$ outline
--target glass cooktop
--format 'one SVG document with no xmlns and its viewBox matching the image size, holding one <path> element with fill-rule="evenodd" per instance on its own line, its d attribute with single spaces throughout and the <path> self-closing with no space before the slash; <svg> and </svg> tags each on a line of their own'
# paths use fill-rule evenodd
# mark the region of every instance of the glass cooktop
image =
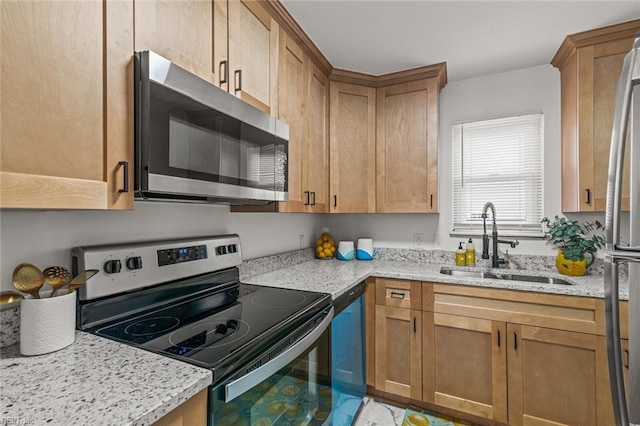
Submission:
<svg viewBox="0 0 640 426">
<path fill-rule="evenodd" d="M 239 285 L 183 302 L 139 316 L 130 318 L 93 330 L 96 334 L 140 347 L 154 352 L 161 353 L 212 369 L 224 364 L 235 363 L 249 351 L 255 353 L 273 344 L 280 337 L 311 318 L 331 304 L 330 296 L 326 294 L 295 290 L 240 284 Z"/>
</svg>

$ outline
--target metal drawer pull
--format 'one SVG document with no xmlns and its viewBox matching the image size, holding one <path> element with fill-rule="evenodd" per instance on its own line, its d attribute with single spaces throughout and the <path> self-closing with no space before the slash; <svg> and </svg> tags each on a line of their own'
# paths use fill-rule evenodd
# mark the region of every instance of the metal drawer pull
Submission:
<svg viewBox="0 0 640 426">
<path fill-rule="evenodd" d="M 517 350 L 518 348 L 518 342 L 517 333 L 514 332 L 514 350 Z"/>
<path fill-rule="evenodd" d="M 390 295 L 392 298 L 403 299 L 405 298 L 405 293 L 403 292 L 396 292 L 392 291 L 391 290 Z"/>
<path fill-rule="evenodd" d="M 306 200 L 304 204 L 305 206 L 310 205 L 310 192 L 308 191 L 304 191 L 305 196 Z"/>
<path fill-rule="evenodd" d="M 590 205 L 591 203 L 591 193 L 590 189 L 586 189 L 586 204 Z"/>
<path fill-rule="evenodd" d="M 624 360 L 623 364 L 626 369 L 629 369 L 629 351 L 625 349 L 624 352 Z"/>
<path fill-rule="evenodd" d="M 501 335 L 500 330 L 497 330 L 497 346 L 500 347 L 501 347 Z"/>
<path fill-rule="evenodd" d="M 315 206 L 316 204 L 316 197 L 315 192 L 311 192 L 312 197 L 311 206 Z"/>
</svg>

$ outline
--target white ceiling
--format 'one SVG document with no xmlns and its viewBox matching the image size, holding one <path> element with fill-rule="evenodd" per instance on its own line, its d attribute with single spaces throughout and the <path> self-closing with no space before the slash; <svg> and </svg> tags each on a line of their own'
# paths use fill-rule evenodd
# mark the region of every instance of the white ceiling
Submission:
<svg viewBox="0 0 640 426">
<path fill-rule="evenodd" d="M 449 81 L 458 80 L 549 63 L 566 35 L 612 24 L 640 18 L 640 1 L 434 1 L 420 0 L 410 1 L 388 0 L 384 1 L 358 0 L 341 1 L 329 0 L 280 0 L 334 67 L 375 75 L 379 75 L 446 61 Z"/>
</svg>

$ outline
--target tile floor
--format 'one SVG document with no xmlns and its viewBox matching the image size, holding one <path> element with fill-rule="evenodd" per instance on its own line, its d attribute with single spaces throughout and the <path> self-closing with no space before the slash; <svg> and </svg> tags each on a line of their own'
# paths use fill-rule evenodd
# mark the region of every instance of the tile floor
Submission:
<svg viewBox="0 0 640 426">
<path fill-rule="evenodd" d="M 353 426 L 401 426 L 405 412 L 405 408 L 398 407 L 375 400 L 372 397 L 364 396 L 363 406 Z"/>
</svg>

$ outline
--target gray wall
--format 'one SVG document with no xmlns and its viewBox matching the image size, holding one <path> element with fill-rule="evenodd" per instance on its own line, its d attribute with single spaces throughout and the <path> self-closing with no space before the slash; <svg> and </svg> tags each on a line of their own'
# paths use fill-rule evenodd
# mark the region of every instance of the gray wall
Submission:
<svg viewBox="0 0 640 426">
<path fill-rule="evenodd" d="M 451 82 L 442 90 L 440 111 L 439 184 L 440 214 L 379 214 L 325 215 L 229 213 L 228 206 L 157 203 L 136 203 L 134 211 L 119 212 L 85 211 L 0 211 L 0 290 L 11 289 L 11 272 L 19 262 L 30 262 L 42 268 L 52 265 L 70 266 L 69 249 L 75 246 L 236 232 L 241 236 L 245 258 L 249 259 L 310 246 L 322 226 L 329 226 L 337 239 L 355 239 L 359 237 L 373 237 L 377 247 L 414 248 L 414 232 L 423 234 L 422 248 L 455 249 L 461 237 L 450 237 L 451 221 L 451 126 L 454 121 L 485 118 L 514 113 L 542 110 L 545 116 L 545 178 L 544 215 L 552 216 L 561 212 L 560 183 L 560 96 L 559 73 L 550 64 L 516 71 Z M 512 254 L 555 254 L 554 250 L 541 241 L 524 241 Z M 568 215 L 581 220 L 604 219 L 600 214 Z M 628 234 L 628 226 L 623 226 L 623 236 Z"/>
</svg>

